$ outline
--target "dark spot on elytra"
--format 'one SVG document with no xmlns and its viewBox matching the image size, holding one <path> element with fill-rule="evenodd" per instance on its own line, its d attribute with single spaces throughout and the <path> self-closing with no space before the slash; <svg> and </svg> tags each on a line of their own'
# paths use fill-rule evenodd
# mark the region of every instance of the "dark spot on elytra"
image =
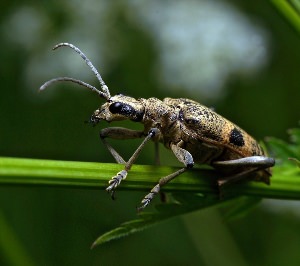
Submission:
<svg viewBox="0 0 300 266">
<path fill-rule="evenodd" d="M 238 128 L 233 128 L 231 132 L 230 133 L 229 141 L 236 146 L 242 147 L 242 145 L 243 147 L 245 143 L 244 140 L 243 135 L 240 130 L 236 129 Z"/>
</svg>

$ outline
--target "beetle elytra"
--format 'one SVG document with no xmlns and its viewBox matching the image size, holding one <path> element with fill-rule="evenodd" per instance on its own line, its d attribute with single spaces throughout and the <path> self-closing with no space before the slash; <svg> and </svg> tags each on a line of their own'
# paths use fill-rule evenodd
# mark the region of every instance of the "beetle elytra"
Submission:
<svg viewBox="0 0 300 266">
<path fill-rule="evenodd" d="M 240 180 L 251 179 L 269 184 L 271 174 L 270 169 L 275 163 L 273 158 L 267 157 L 257 141 L 239 127 L 208 108 L 192 100 L 184 98 L 175 99 L 167 98 L 160 100 L 156 98 L 145 99 L 141 98 L 137 99 L 119 94 L 112 97 L 108 88 L 99 73 L 88 58 L 74 45 L 67 43 L 59 43 L 53 49 L 65 46 L 71 48 L 80 55 L 96 76 L 101 86 L 100 90 L 93 86 L 77 79 L 66 77 L 53 78 L 40 86 L 41 91 L 53 83 L 61 81 L 67 81 L 79 84 L 95 92 L 106 101 L 100 108 L 96 109 L 89 120 L 94 125 L 103 120 L 109 122 L 125 120 L 143 123 L 144 129 L 140 131 L 117 127 L 110 127 L 100 130 L 100 138 L 118 164 L 125 164 L 124 169 L 111 178 L 109 185 L 106 189 L 113 197 L 115 190 L 125 177 L 145 145 L 149 140 L 162 144 L 173 152 L 176 157 L 185 167 L 160 179 L 157 184 L 142 200 L 139 210 L 144 209 L 161 189 L 161 187 L 190 168 L 196 163 L 210 165 L 222 174 L 222 178 L 217 181 L 219 186 Z M 145 138 L 128 161 L 126 162 L 114 148 L 107 142 L 106 138 L 119 139 Z"/>
</svg>

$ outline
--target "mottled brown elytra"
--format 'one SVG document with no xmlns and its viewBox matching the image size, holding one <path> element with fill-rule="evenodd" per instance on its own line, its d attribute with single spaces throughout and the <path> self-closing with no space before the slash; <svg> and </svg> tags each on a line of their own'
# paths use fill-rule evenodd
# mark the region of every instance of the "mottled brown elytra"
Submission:
<svg viewBox="0 0 300 266">
<path fill-rule="evenodd" d="M 59 77 L 48 81 L 41 86 L 39 90 L 43 90 L 51 84 L 60 81 L 68 81 L 76 83 L 93 91 L 107 101 L 91 115 L 90 122 L 95 125 L 102 120 L 109 122 L 123 120 L 129 120 L 142 123 L 145 129 L 141 131 L 118 127 L 105 128 L 100 131 L 100 138 L 117 162 L 125 165 L 124 169 L 118 173 L 109 181 L 109 185 L 106 189 L 113 196 L 115 190 L 126 177 L 128 172 L 146 143 L 151 140 L 157 144 L 162 143 L 166 148 L 171 149 L 178 160 L 184 164 L 183 168 L 167 176 L 161 178 L 156 186 L 152 188 L 151 192 L 144 197 L 139 208 L 140 211 L 147 206 L 163 185 L 167 183 L 188 169 L 193 167 L 194 163 L 210 165 L 221 173 L 222 178 L 218 180 L 218 186 L 245 179 L 255 180 L 269 184 L 271 174 L 270 169 L 275 163 L 274 159 L 266 156 L 263 150 L 256 140 L 239 127 L 207 107 L 189 99 L 182 98 L 176 99 L 166 98 L 162 101 L 156 98 L 145 99 L 141 98 L 137 99 L 119 94 L 120 95 L 111 96 L 108 88 L 98 72 L 89 59 L 74 45 L 67 43 L 60 43 L 53 48 L 54 50 L 60 47 L 67 46 L 74 50 L 81 56 L 100 82 L 101 90 L 82 81 L 67 77 Z M 119 139 L 145 138 L 127 163 L 106 140 L 106 138 Z"/>
</svg>

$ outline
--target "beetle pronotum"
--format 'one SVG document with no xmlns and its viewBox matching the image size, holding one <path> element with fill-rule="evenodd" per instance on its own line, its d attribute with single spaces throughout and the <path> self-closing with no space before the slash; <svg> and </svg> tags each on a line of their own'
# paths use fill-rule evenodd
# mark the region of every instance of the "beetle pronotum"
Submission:
<svg viewBox="0 0 300 266">
<path fill-rule="evenodd" d="M 140 211 L 147 206 L 164 185 L 187 170 L 193 167 L 194 163 L 211 165 L 224 176 L 217 181 L 219 186 L 244 179 L 251 179 L 269 184 L 271 174 L 270 169 L 275 163 L 273 158 L 266 157 L 264 152 L 256 140 L 239 127 L 208 108 L 192 100 L 184 98 L 175 99 L 166 98 L 162 101 L 156 98 L 145 99 L 141 98 L 137 99 L 119 94 L 112 97 L 108 88 L 99 73 L 88 58 L 74 45 L 67 43 L 59 43 L 52 50 L 65 46 L 71 48 L 80 55 L 96 76 L 101 86 L 100 90 L 93 86 L 77 79 L 66 77 L 60 77 L 49 80 L 39 88 L 43 90 L 54 82 L 65 81 L 76 83 L 95 92 L 106 101 L 100 108 L 96 109 L 90 118 L 90 122 L 95 125 L 102 120 L 109 122 L 123 120 L 129 120 L 142 123 L 145 128 L 140 131 L 117 127 L 104 128 L 100 132 L 100 138 L 109 151 L 117 162 L 125 165 L 123 170 L 118 173 L 109 181 L 109 185 L 106 189 L 113 197 L 115 190 L 126 177 L 128 172 L 147 142 L 151 140 L 157 143 L 161 143 L 167 148 L 171 150 L 179 161 L 184 164 L 184 167 L 173 173 L 160 179 L 157 184 L 143 199 L 139 208 Z M 145 138 L 127 162 L 119 154 L 106 140 L 106 138 L 119 139 Z"/>
</svg>

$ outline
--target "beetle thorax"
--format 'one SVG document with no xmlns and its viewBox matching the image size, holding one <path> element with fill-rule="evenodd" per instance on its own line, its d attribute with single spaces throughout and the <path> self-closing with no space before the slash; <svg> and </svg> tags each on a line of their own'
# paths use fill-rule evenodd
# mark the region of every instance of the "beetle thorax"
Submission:
<svg viewBox="0 0 300 266">
<path fill-rule="evenodd" d="M 144 104 L 145 110 L 143 119 L 143 123 L 145 128 L 145 132 L 152 128 L 157 128 L 161 131 L 160 141 L 166 144 L 171 138 L 173 142 L 175 142 L 178 134 L 178 115 L 173 107 L 156 98 L 151 98 L 147 99 L 139 99 Z"/>
</svg>

